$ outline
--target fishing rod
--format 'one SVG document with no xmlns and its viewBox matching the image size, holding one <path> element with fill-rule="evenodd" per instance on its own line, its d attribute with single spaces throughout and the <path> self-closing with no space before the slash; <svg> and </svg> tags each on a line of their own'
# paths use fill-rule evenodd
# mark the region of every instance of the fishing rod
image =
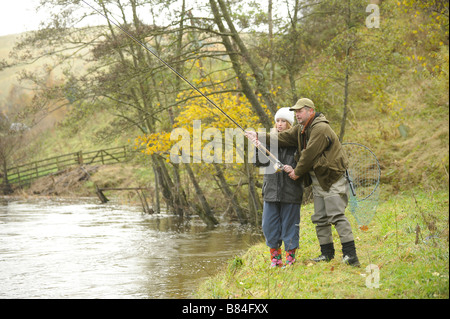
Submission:
<svg viewBox="0 0 450 319">
<path fill-rule="evenodd" d="M 130 38 L 142 47 L 149 52 L 155 57 L 164 65 L 169 68 L 172 72 L 186 83 L 194 90 L 200 94 L 204 98 L 213 106 L 217 109 L 238 127 L 244 133 L 246 132 L 244 128 L 230 116 L 221 108 L 206 95 L 202 92 L 181 74 L 176 70 L 168 63 L 164 60 L 157 54 L 151 50 L 142 42 L 128 32 L 122 27 L 117 23 L 108 18 L 106 15 L 88 3 L 84 0 L 80 0 L 84 3 L 106 19 L 111 23 L 117 27 L 123 32 Z M 265 147 L 261 144 L 254 146 L 259 149 L 274 165 L 274 167 L 277 172 L 282 170 L 283 164 Z"/>
</svg>

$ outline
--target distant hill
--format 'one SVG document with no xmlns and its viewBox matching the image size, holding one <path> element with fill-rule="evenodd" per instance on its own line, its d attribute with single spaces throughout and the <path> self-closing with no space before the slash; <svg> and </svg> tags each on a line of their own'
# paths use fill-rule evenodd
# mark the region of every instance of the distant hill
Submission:
<svg viewBox="0 0 450 319">
<path fill-rule="evenodd" d="M 27 84 L 19 83 L 18 78 L 18 73 L 24 70 L 36 70 L 46 63 L 49 63 L 50 59 L 42 58 L 30 65 L 24 65 L 10 68 L 0 71 L 0 111 L 7 109 L 5 101 L 10 93 L 14 86 L 21 87 L 28 89 Z M 9 61 L 11 60 L 9 56 L 15 45 L 25 33 L 21 33 L 19 34 L 15 34 L 3 36 L 0 36 L 0 61 L 4 60 Z M 75 61 L 72 66 L 74 72 L 83 72 L 88 64 L 80 61 Z M 52 71 L 54 76 L 59 76 L 59 67 Z"/>
<path fill-rule="evenodd" d="M 16 77 L 16 73 L 22 69 L 20 66 L 15 68 L 11 68 L 1 71 L 0 72 L 0 101 L 7 97 L 8 93 L 13 85 L 17 85 L 19 84 Z M 20 36 L 20 34 L 12 34 L 14 35 L 0 36 L 0 60 L 8 60 L 9 54 L 13 48 L 15 43 Z M 0 103 L 0 109 L 2 109 L 2 105 Z"/>
</svg>

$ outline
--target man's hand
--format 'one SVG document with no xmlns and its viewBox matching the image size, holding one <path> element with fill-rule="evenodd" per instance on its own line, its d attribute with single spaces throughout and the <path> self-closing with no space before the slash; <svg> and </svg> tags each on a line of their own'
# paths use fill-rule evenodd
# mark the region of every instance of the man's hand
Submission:
<svg viewBox="0 0 450 319">
<path fill-rule="evenodd" d="M 283 170 L 287 173 L 289 174 L 290 173 L 295 169 L 291 168 L 293 167 L 289 165 L 284 165 Z"/>
<path fill-rule="evenodd" d="M 297 180 L 299 177 L 300 179 L 300 177 L 296 175 L 294 170 L 293 170 L 287 175 L 293 180 Z"/>
<path fill-rule="evenodd" d="M 300 177 L 296 175 L 294 171 L 294 167 L 293 169 L 292 166 L 288 165 L 284 165 L 283 169 L 287 174 L 288 172 L 288 175 L 291 179 L 296 180 Z"/>
</svg>

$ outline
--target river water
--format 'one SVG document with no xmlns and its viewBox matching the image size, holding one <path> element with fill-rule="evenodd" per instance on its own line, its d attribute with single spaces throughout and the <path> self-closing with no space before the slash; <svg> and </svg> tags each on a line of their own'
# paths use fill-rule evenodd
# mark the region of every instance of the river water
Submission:
<svg viewBox="0 0 450 319">
<path fill-rule="evenodd" d="M 140 207 L 132 207 L 115 203 L 99 204 L 98 199 L 86 198 L 74 200 L 37 199 L 29 200 L 0 200 L 0 298 L 81 298 L 85 299 L 126 298 L 132 299 L 149 298 L 192 298 L 195 290 L 202 281 L 227 265 L 227 261 L 242 253 L 251 245 L 262 240 L 261 232 L 230 223 L 209 230 L 195 215 L 187 222 L 168 214 L 143 214 Z"/>
</svg>

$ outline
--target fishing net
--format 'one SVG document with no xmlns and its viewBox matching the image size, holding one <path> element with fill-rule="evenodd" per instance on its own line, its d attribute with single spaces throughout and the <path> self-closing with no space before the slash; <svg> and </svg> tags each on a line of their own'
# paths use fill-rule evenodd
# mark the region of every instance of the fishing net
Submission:
<svg viewBox="0 0 450 319">
<path fill-rule="evenodd" d="M 370 149 L 363 145 L 356 143 L 343 143 L 343 148 L 349 161 L 348 173 L 348 177 L 350 185 L 348 210 L 352 213 L 361 229 L 366 230 L 368 225 L 372 220 L 376 213 L 380 191 L 379 187 L 381 172 L 379 163 L 375 155 Z"/>
</svg>

